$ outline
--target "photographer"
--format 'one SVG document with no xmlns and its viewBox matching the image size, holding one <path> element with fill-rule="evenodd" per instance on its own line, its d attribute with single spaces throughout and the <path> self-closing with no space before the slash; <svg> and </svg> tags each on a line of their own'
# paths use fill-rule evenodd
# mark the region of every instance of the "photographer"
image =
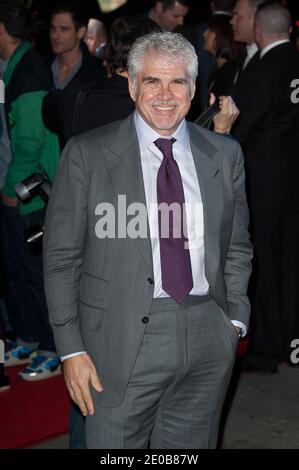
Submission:
<svg viewBox="0 0 299 470">
<path fill-rule="evenodd" d="M 44 379 L 60 372 L 60 361 L 56 356 L 54 343 L 48 319 L 48 313 L 44 294 L 41 255 L 32 253 L 25 240 L 24 231 L 37 223 L 43 225 L 44 213 L 44 202 L 39 196 L 24 204 L 18 201 L 15 192 L 15 185 L 35 172 L 41 164 L 53 179 L 59 156 L 58 140 L 43 124 L 41 113 L 42 100 L 51 85 L 51 81 L 47 69 L 37 53 L 26 40 L 29 35 L 29 22 L 26 11 L 17 6 L 16 1 L 0 0 L 0 57 L 9 62 L 3 77 L 6 89 L 6 99 L 5 106 L 6 122 L 11 145 L 12 158 L 9 165 L 1 196 L 1 214 L 4 224 L 7 259 L 7 273 L 9 290 L 5 298 L 8 314 L 18 339 L 4 358 L 8 367 L 29 362 L 29 366 L 19 373 L 23 379 L 32 381 Z"/>
</svg>

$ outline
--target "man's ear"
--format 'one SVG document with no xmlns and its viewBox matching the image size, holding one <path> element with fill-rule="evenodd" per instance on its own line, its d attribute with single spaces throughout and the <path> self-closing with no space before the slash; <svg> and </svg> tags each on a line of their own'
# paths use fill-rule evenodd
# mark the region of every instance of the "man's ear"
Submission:
<svg viewBox="0 0 299 470">
<path fill-rule="evenodd" d="M 129 93 L 131 97 L 134 102 L 136 101 L 136 91 L 131 78 L 130 77 L 129 75 L 128 80 Z"/>
<path fill-rule="evenodd" d="M 191 100 L 193 99 L 195 94 L 196 88 L 195 82 L 192 82 L 191 87 Z"/>
<path fill-rule="evenodd" d="M 86 34 L 87 30 L 88 29 L 84 26 L 83 26 L 79 28 L 77 34 L 78 38 L 81 40 L 83 40 Z"/>
<path fill-rule="evenodd" d="M 255 24 L 254 31 L 254 37 L 255 41 L 257 44 L 260 49 L 260 45 L 262 38 L 263 35 L 261 29 L 256 25 Z"/>
</svg>

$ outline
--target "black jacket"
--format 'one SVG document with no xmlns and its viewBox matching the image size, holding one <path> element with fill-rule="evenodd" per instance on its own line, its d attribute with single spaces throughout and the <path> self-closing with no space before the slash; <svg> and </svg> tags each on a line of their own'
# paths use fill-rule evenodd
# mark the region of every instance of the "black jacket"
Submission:
<svg viewBox="0 0 299 470">
<path fill-rule="evenodd" d="M 94 87 L 106 79 L 106 73 L 100 61 L 89 53 L 87 46 L 82 42 L 81 48 L 82 50 L 82 64 L 77 73 L 67 86 L 62 90 L 58 90 L 53 88 L 44 99 L 42 112 L 45 125 L 52 131 L 58 134 L 60 139 L 61 147 L 63 147 L 69 137 L 68 130 L 72 125 L 74 108 L 78 96 L 81 91 Z"/>
<path fill-rule="evenodd" d="M 82 94 L 78 99 L 74 115 L 74 119 L 72 128 L 67 130 L 69 135 L 75 135 L 112 122 L 125 118 L 134 111 L 135 107 L 134 103 L 130 97 L 128 89 L 128 82 L 127 78 L 114 74 L 111 78 L 107 79 L 96 88 Z"/>
<path fill-rule="evenodd" d="M 244 151 L 247 176 L 251 190 L 251 194 L 259 208 L 263 201 L 268 204 L 279 203 L 283 205 L 290 204 L 299 197 L 298 185 L 299 163 L 299 105 L 291 101 L 292 88 L 290 83 L 299 77 L 299 56 L 291 43 L 284 43 L 273 48 L 260 60 L 247 84 L 246 92 L 238 103 L 241 118 L 236 124 L 233 134 L 240 142 Z"/>
</svg>

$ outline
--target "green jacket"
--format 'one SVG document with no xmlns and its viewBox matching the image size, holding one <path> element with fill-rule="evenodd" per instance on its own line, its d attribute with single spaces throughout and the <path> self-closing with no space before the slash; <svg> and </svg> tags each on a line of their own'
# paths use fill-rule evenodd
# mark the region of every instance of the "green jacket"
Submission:
<svg viewBox="0 0 299 470">
<path fill-rule="evenodd" d="M 3 78 L 5 86 L 5 108 L 7 124 L 11 142 L 12 159 L 9 165 L 5 182 L 2 192 L 9 197 L 17 197 L 14 189 L 16 184 L 32 174 L 44 170 L 53 182 L 60 154 L 59 144 L 57 136 L 49 131 L 43 123 L 41 111 L 43 98 L 51 87 L 51 80 L 49 72 L 36 51 L 31 46 L 28 42 L 24 41 L 16 50 L 10 59 Z M 38 210 L 44 207 L 44 202 L 39 196 L 35 196 L 31 201 L 25 203 L 19 202 L 20 213 L 24 214 Z"/>
</svg>

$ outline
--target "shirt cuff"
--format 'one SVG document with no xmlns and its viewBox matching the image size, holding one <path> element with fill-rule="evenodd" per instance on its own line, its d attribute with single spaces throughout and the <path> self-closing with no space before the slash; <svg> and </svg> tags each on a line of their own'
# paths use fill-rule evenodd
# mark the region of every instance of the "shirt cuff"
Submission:
<svg viewBox="0 0 299 470">
<path fill-rule="evenodd" d="M 234 326 L 235 326 L 241 329 L 241 336 L 242 338 L 246 336 L 247 332 L 247 327 L 241 322 L 235 320 L 231 320 Z"/>
<path fill-rule="evenodd" d="M 82 352 L 78 352 L 63 356 L 60 357 L 62 358 L 60 358 L 62 362 L 66 360 L 79 355 L 86 354 L 86 351 L 80 351 Z"/>
</svg>

